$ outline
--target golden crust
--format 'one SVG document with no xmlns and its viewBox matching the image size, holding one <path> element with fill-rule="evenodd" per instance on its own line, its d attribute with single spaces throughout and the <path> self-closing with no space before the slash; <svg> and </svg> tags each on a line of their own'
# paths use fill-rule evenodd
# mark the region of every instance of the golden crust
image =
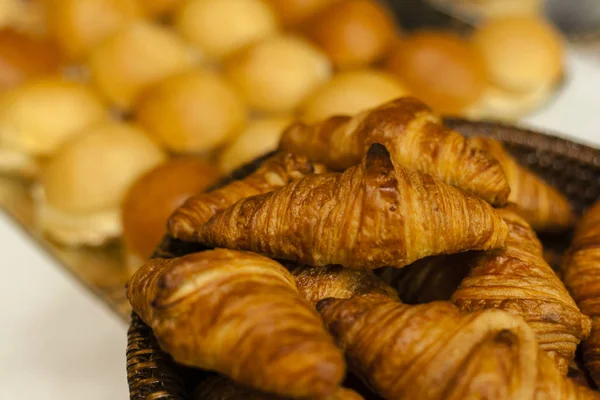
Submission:
<svg viewBox="0 0 600 400">
<path fill-rule="evenodd" d="M 584 341 L 583 348 L 584 362 L 596 384 L 600 384 L 600 202 L 598 202 L 582 217 L 577 228 L 573 242 L 565 258 L 563 266 L 563 276 L 564 282 L 582 311 L 584 313 L 592 318 L 592 331 L 588 339 Z"/>
<path fill-rule="evenodd" d="M 426 256 L 458 252 L 473 249 L 491 249 L 503 246 L 507 233 L 507 226 L 489 204 L 478 198 L 472 197 L 427 175 L 413 172 L 392 164 L 389 153 L 382 145 L 373 145 L 362 163 L 343 172 L 308 176 L 273 192 L 244 199 L 224 211 L 217 214 L 204 224 L 197 238 L 204 245 L 254 251 L 274 258 L 290 260 L 298 263 L 319 266 L 337 264 L 356 269 L 372 269 L 388 265 L 399 268 Z"/>
<path fill-rule="evenodd" d="M 570 228 L 574 223 L 575 217 L 567 198 L 540 178 L 516 162 L 504 149 L 500 142 L 491 138 L 476 137 L 468 139 L 473 146 L 488 152 L 499 161 L 505 173 L 511 190 L 508 198 L 509 202 L 516 204 L 518 208 L 517 212 L 537 231 L 560 231 Z"/>
<path fill-rule="evenodd" d="M 280 144 L 282 150 L 305 154 L 314 161 L 322 162 L 331 169 L 343 170 L 359 163 L 371 144 L 378 143 L 385 145 L 389 150 L 395 163 L 417 171 L 430 174 L 445 182 L 478 196 L 495 205 L 505 204 L 510 191 L 506 177 L 499 163 L 486 152 L 475 148 L 460 134 L 443 126 L 440 120 L 426 105 L 411 97 L 403 97 L 354 116 L 335 116 L 314 125 L 294 124 L 284 132 Z"/>
<path fill-rule="evenodd" d="M 303 266 L 297 266 L 291 270 L 300 294 L 314 306 L 321 300 L 327 298 L 350 298 L 358 295 L 369 294 L 379 294 L 388 296 L 397 299 L 398 297 L 396 291 L 382 280 L 375 276 L 372 271 L 358 270 L 347 269 L 341 266 L 327 266 L 323 267 Z"/>
<path fill-rule="evenodd" d="M 258 169 L 244 179 L 235 181 L 218 189 L 209 192 L 201 193 L 188 199 L 170 218 L 168 222 L 169 233 L 175 238 L 189 241 L 193 241 L 199 228 L 216 213 L 234 204 L 240 199 L 272 191 L 302 177 L 315 173 L 324 172 L 323 166 L 312 164 L 306 157 L 289 153 L 281 152 L 264 161 Z"/>
<path fill-rule="evenodd" d="M 169 260 L 155 259 L 142 266 L 129 283 L 128 296 L 134 310 L 153 330 L 162 348 L 179 363 L 219 372 L 246 386 L 283 396 L 320 398 L 335 393 L 345 373 L 343 356 L 323 327 L 319 317 L 311 306 L 299 296 L 293 278 L 283 266 L 274 261 L 256 254 L 222 249 L 217 249 Z"/>
<path fill-rule="evenodd" d="M 471 311 L 492 308 L 501 309 L 520 316 L 528 323 L 535 333 L 540 347 L 555 359 L 562 373 L 566 374 L 569 362 L 573 360 L 577 346 L 582 339 L 588 336 L 590 329 L 590 322 L 588 317 L 582 314 L 559 278 L 543 258 L 542 246 L 531 227 L 520 217 L 509 210 L 499 210 L 500 214 L 509 227 L 509 234 L 506 244 L 506 248 L 473 256 L 469 263 L 472 269 L 453 295 L 451 301 L 464 311 Z"/>
<path fill-rule="evenodd" d="M 385 398 L 394 399 L 408 398 L 421 399 L 454 399 L 475 398 L 498 399 L 532 399 L 535 388 L 537 347 L 531 331 L 522 320 L 500 311 L 492 310 L 469 314 L 461 314 L 455 306 L 448 302 L 436 302 L 414 306 L 405 305 L 381 295 L 366 295 L 343 300 L 327 299 L 319 303 L 318 308 L 325 323 L 346 352 L 349 367 Z"/>
<path fill-rule="evenodd" d="M 317 306 L 325 323 L 346 353 L 350 369 L 356 373 L 380 394 L 388 399 L 456 400 L 468 398 L 536 400 L 597 399 L 599 394 L 564 377 L 547 354 L 539 350 L 532 331 L 522 319 L 500 310 L 485 310 L 472 313 L 462 313 L 450 302 L 434 302 L 415 306 L 405 305 L 381 295 L 365 295 L 347 299 L 325 299 Z"/>
</svg>

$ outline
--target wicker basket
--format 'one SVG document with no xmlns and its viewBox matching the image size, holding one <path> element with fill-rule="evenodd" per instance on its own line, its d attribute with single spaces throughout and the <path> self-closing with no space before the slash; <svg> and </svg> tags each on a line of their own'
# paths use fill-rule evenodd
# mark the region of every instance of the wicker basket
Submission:
<svg viewBox="0 0 600 400">
<path fill-rule="evenodd" d="M 467 135 L 482 134 L 494 137 L 504 142 L 509 150 L 524 165 L 536 172 L 567 195 L 576 211 L 580 213 L 600 197 L 600 151 L 583 145 L 531 131 L 493 123 L 483 123 L 455 119 L 445 121 L 450 126 Z M 194 374 L 193 370 L 177 366 L 170 357 L 161 351 L 151 331 L 134 313 L 128 333 L 127 362 L 127 374 L 131 399 L 187 399 Z M 166 237 L 154 256 L 171 257 L 202 250 L 199 246 L 179 242 Z M 568 246 L 570 235 L 543 237 L 545 247 L 560 254 Z M 254 170 L 261 160 L 257 160 L 235 172 L 230 179 L 238 179 Z"/>
</svg>

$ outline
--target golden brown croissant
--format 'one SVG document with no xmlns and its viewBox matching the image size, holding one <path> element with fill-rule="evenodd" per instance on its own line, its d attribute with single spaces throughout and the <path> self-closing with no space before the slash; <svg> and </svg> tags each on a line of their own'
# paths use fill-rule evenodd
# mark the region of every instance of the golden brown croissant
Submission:
<svg viewBox="0 0 600 400">
<path fill-rule="evenodd" d="M 359 163 L 372 143 L 381 143 L 389 149 L 395 162 L 407 168 L 432 175 L 449 184 L 453 185 L 478 196 L 495 205 L 501 205 L 506 202 L 510 189 L 503 170 L 499 163 L 486 152 L 475 148 L 459 133 L 445 127 L 437 116 L 432 113 L 431 109 L 417 99 L 410 97 L 403 97 L 354 116 L 335 116 L 314 125 L 299 123 L 290 126 L 283 134 L 280 144 L 280 149 L 307 155 L 312 160 L 322 162 L 331 169 L 343 170 Z"/>
<path fill-rule="evenodd" d="M 206 379 L 196 387 L 194 391 L 193 400 L 282 400 L 291 399 L 289 398 L 261 393 L 254 390 L 240 386 L 225 377 L 215 376 Z M 327 398 L 329 400 L 361 400 L 364 398 L 352 390 L 341 388 L 332 396 Z"/>
<path fill-rule="evenodd" d="M 407 170 L 399 166 L 394 166 L 384 145 L 374 144 L 361 164 L 350 168 L 343 173 L 331 173 L 309 176 L 270 193 L 243 199 L 231 207 L 217 214 L 204 224 L 198 236 L 199 241 L 205 245 L 254 251 L 274 258 L 291 260 L 298 263 L 319 266 L 334 264 L 357 269 L 371 269 L 385 266 L 402 267 L 427 256 L 445 253 L 454 253 L 471 249 L 490 249 L 503 246 L 507 231 L 506 225 L 488 203 L 441 182 L 431 176 Z"/>
<path fill-rule="evenodd" d="M 314 165 L 304 156 L 284 152 L 280 152 L 264 161 L 257 170 L 242 180 L 234 181 L 223 187 L 209 192 L 201 193 L 188 199 L 170 218 L 168 224 L 169 233 L 175 238 L 188 241 L 193 241 L 194 235 L 198 228 L 217 212 L 234 204 L 240 199 L 268 192 L 308 175 L 325 171 L 321 165 Z"/>
<path fill-rule="evenodd" d="M 299 297 L 292 275 L 279 263 L 257 254 L 221 249 L 187 255 L 172 260 L 155 259 L 140 268 L 129 283 L 128 296 L 135 312 L 152 328 L 162 348 L 180 363 L 219 372 L 246 386 L 283 396 L 320 398 L 334 394 L 345 373 L 343 356 L 323 327 L 318 315 L 307 301 Z"/>
<path fill-rule="evenodd" d="M 584 214 L 579 223 L 571 246 L 565 257 L 563 268 L 563 278 L 567 287 L 580 307 L 581 311 L 592 318 L 592 333 L 583 344 L 583 356 L 585 364 L 596 384 L 600 386 L 600 201 Z"/>
<path fill-rule="evenodd" d="M 596 399 L 598 394 L 564 378 L 546 354 L 539 351 L 532 331 L 522 319 L 499 310 L 486 310 L 473 313 L 462 313 L 450 302 L 434 302 L 415 306 L 406 305 L 380 295 L 365 295 L 347 299 L 325 299 L 318 304 L 323 320 L 346 353 L 350 368 L 368 382 L 370 386 L 387 399 L 418 399 L 422 400 L 497 399 L 541 400 L 556 399 Z"/>
<path fill-rule="evenodd" d="M 477 313 L 461 314 L 455 306 L 448 302 L 435 302 L 419 305 L 405 305 L 381 295 L 365 295 L 347 299 L 325 299 L 318 304 L 323 320 L 345 351 L 350 368 L 368 382 L 370 386 L 387 399 L 419 399 L 423 400 L 479 398 L 492 399 L 532 399 L 535 390 L 537 345 L 531 331 L 521 319 L 497 310 L 489 310 Z"/>
<path fill-rule="evenodd" d="M 575 350 L 580 341 L 589 334 L 590 326 L 589 318 L 582 314 L 561 281 L 542 257 L 542 246 L 531 227 L 520 217 L 507 209 L 498 211 L 509 227 L 509 233 L 505 249 L 473 255 L 469 263 L 471 270 L 452 296 L 451 301 L 464 311 L 471 311 L 492 308 L 498 308 L 523 317 L 535 332 L 540 348 L 555 357 L 561 371 L 566 374 L 569 363 L 574 358 Z M 453 256 L 448 256 L 446 268 L 452 268 L 454 262 L 465 263 L 464 258 L 453 259 Z"/>
<path fill-rule="evenodd" d="M 500 142 L 492 138 L 474 137 L 468 140 L 476 147 L 488 152 L 499 161 L 506 175 L 511 190 L 508 200 L 518 206 L 518 212 L 536 231 L 558 231 L 567 229 L 573 225 L 575 217 L 567 198 L 540 178 L 516 162 L 504 149 Z"/>
<path fill-rule="evenodd" d="M 314 266 L 297 266 L 290 271 L 294 277 L 299 293 L 313 305 L 326 298 L 349 298 L 357 295 L 370 294 L 379 294 L 386 295 L 392 298 L 398 298 L 396 291 L 375 275 L 372 271 L 366 270 L 354 270 L 338 266 L 312 267 Z"/>
<path fill-rule="evenodd" d="M 569 378 L 567 379 L 563 378 L 563 374 L 555 365 L 552 359 L 544 352 L 538 353 L 538 376 L 535 395 L 535 400 L 546 400 L 550 399 L 563 400 L 587 400 L 600 399 L 600 393 L 594 391 L 588 387 L 580 384 L 576 381 Z"/>
</svg>

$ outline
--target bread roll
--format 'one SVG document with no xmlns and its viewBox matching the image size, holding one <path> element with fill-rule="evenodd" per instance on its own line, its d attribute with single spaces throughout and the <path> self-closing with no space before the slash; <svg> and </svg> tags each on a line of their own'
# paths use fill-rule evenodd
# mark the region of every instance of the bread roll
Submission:
<svg viewBox="0 0 600 400">
<path fill-rule="evenodd" d="M 292 123 L 294 119 L 290 116 L 273 116 L 260 118 L 250 121 L 246 128 L 232 143 L 228 145 L 222 150 L 218 159 L 218 165 L 221 171 L 225 173 L 229 173 L 241 166 L 271 151 L 277 149 L 281 135 L 284 129 Z"/>
<path fill-rule="evenodd" d="M 409 94 L 408 88 L 395 77 L 383 71 L 372 69 L 364 69 L 355 71 L 343 72 L 335 76 L 310 96 L 301 108 L 300 114 L 303 121 L 310 124 L 334 115 L 353 115 L 365 110 L 372 108 L 389 101 Z"/>
<path fill-rule="evenodd" d="M 341 0 L 265 0 L 273 9 L 277 15 L 281 23 L 285 26 L 294 26 L 302 23 L 308 20 L 326 7 Z"/>
<path fill-rule="evenodd" d="M 175 24 L 176 30 L 180 33 L 209 57 L 215 59 L 221 59 L 232 54 L 237 50 L 253 42 L 263 38 L 275 32 L 277 28 L 275 15 L 269 7 L 260 0 L 190 0 L 181 7 L 177 14 Z"/>
<path fill-rule="evenodd" d="M 166 231 L 166 224 L 169 217 L 187 198 L 200 192 L 215 181 L 218 177 L 218 171 L 209 163 L 197 158 L 183 158 L 170 161 L 154 168 L 139 178 L 128 190 L 122 203 L 121 214 L 128 269 L 132 273 L 144 262 L 150 257 Z"/>
<path fill-rule="evenodd" d="M 58 49 L 55 44 L 51 41 L 29 35 L 10 29 L 2 29 L 0 32 L 0 92 L 15 86 L 28 79 L 54 73 L 58 71 L 61 64 L 61 56 Z"/>
<path fill-rule="evenodd" d="M 87 87 L 79 83 L 70 82 L 57 77 L 36 79 L 14 88 L 0 95 L 0 147 L 5 155 L 0 160 L 0 167 L 18 172 L 22 169 L 31 170 L 31 158 L 52 156 L 64 142 L 81 133 L 84 128 L 107 117 L 108 113 L 99 98 Z"/>
<path fill-rule="evenodd" d="M 165 160 L 165 154 L 142 130 L 130 125 L 114 122 L 107 122 L 86 129 L 81 135 L 67 144 L 52 158 L 44 169 L 41 176 L 41 189 L 38 194 L 38 211 L 41 228 L 52 238 L 67 245 L 76 245 L 80 244 L 99 245 L 121 234 L 120 204 L 127 189 L 138 177 Z"/>
<path fill-rule="evenodd" d="M 551 84 L 550 85 L 540 86 L 532 91 L 524 92 L 517 92 L 501 89 L 493 85 L 489 85 L 485 90 L 483 95 L 480 100 L 464 111 L 464 115 L 470 118 L 479 119 L 493 119 L 511 122 L 515 121 L 525 116 L 538 109 L 548 102 L 554 93 L 555 85 Z"/>
<path fill-rule="evenodd" d="M 395 35 L 395 25 L 393 19 L 387 11 L 379 2 L 371 0 L 346 0 L 338 4 L 334 4 L 318 15 L 307 25 L 306 32 L 313 41 L 325 51 L 336 67 L 343 68 L 362 67 L 382 58 L 390 46 Z"/>
<path fill-rule="evenodd" d="M 289 112 L 295 108 L 316 88 L 328 80 L 331 74 L 331 66 L 329 61 L 323 53 L 304 39 L 291 35 L 278 35 L 263 40 L 239 52 L 228 61 L 226 68 L 226 73 L 231 80 L 239 89 L 251 106 L 259 110 L 269 112 Z"/>
<path fill-rule="evenodd" d="M 140 15 L 136 0 L 47 0 L 47 15 L 49 30 L 67 56 L 76 59 L 82 58 L 103 41 L 129 24 Z"/>
<path fill-rule="evenodd" d="M 501 89 L 524 92 L 532 91 L 556 82 L 561 76 L 563 69 L 563 45 L 559 34 L 550 24 L 539 18 L 531 16 L 512 16 L 489 20 L 476 31 L 472 38 L 472 42 L 482 55 L 491 82 Z"/>
<path fill-rule="evenodd" d="M 203 153 L 211 151 L 223 144 L 242 129 L 246 122 L 247 113 L 244 103 L 234 88 L 217 74 L 206 70 L 193 70 L 164 80 L 143 94 L 139 99 L 136 109 L 136 117 L 140 124 L 155 137 L 157 141 L 170 150 L 179 153 Z"/>
<path fill-rule="evenodd" d="M 487 82 L 484 64 L 479 54 L 468 42 L 453 34 L 444 32 L 423 31 L 399 41 L 386 63 L 387 70 L 398 76 L 415 96 L 434 108 L 438 112 L 446 114 L 454 114 L 459 113 L 479 99 L 486 87 Z"/>
<path fill-rule="evenodd" d="M 185 42 L 168 29 L 156 24 L 140 21 L 130 25 L 125 29 L 104 42 L 90 53 L 88 64 L 96 84 L 103 94 L 115 105 L 126 110 L 130 108 L 142 90 L 169 77 L 191 68 L 193 64 L 193 56 Z"/>
<path fill-rule="evenodd" d="M 150 16 L 159 17 L 168 14 L 172 13 L 178 6 L 184 2 L 183 0 L 143 0 L 140 5 L 144 8 L 145 13 Z"/>
</svg>

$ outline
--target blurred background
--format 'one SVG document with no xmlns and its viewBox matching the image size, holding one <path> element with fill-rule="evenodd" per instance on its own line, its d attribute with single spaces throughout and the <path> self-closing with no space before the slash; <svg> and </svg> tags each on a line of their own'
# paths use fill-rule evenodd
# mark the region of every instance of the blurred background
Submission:
<svg viewBox="0 0 600 400">
<path fill-rule="evenodd" d="M 150 255 L 163 236 L 167 217 L 186 199 L 251 160 L 276 148 L 282 131 L 294 121 L 312 124 L 334 115 L 359 113 L 401 96 L 412 95 L 424 101 L 440 115 L 522 124 L 600 147 L 600 117 L 597 94 L 600 89 L 600 2 L 593 0 L 223 0 L 0 0 L 0 208 L 0 245 L 5 255 L 2 269 L 8 273 L 0 288 L 8 329 L 0 329 L 1 398 L 89 399 L 126 398 L 125 335 L 129 310 L 122 289 L 129 275 Z"/>
</svg>

